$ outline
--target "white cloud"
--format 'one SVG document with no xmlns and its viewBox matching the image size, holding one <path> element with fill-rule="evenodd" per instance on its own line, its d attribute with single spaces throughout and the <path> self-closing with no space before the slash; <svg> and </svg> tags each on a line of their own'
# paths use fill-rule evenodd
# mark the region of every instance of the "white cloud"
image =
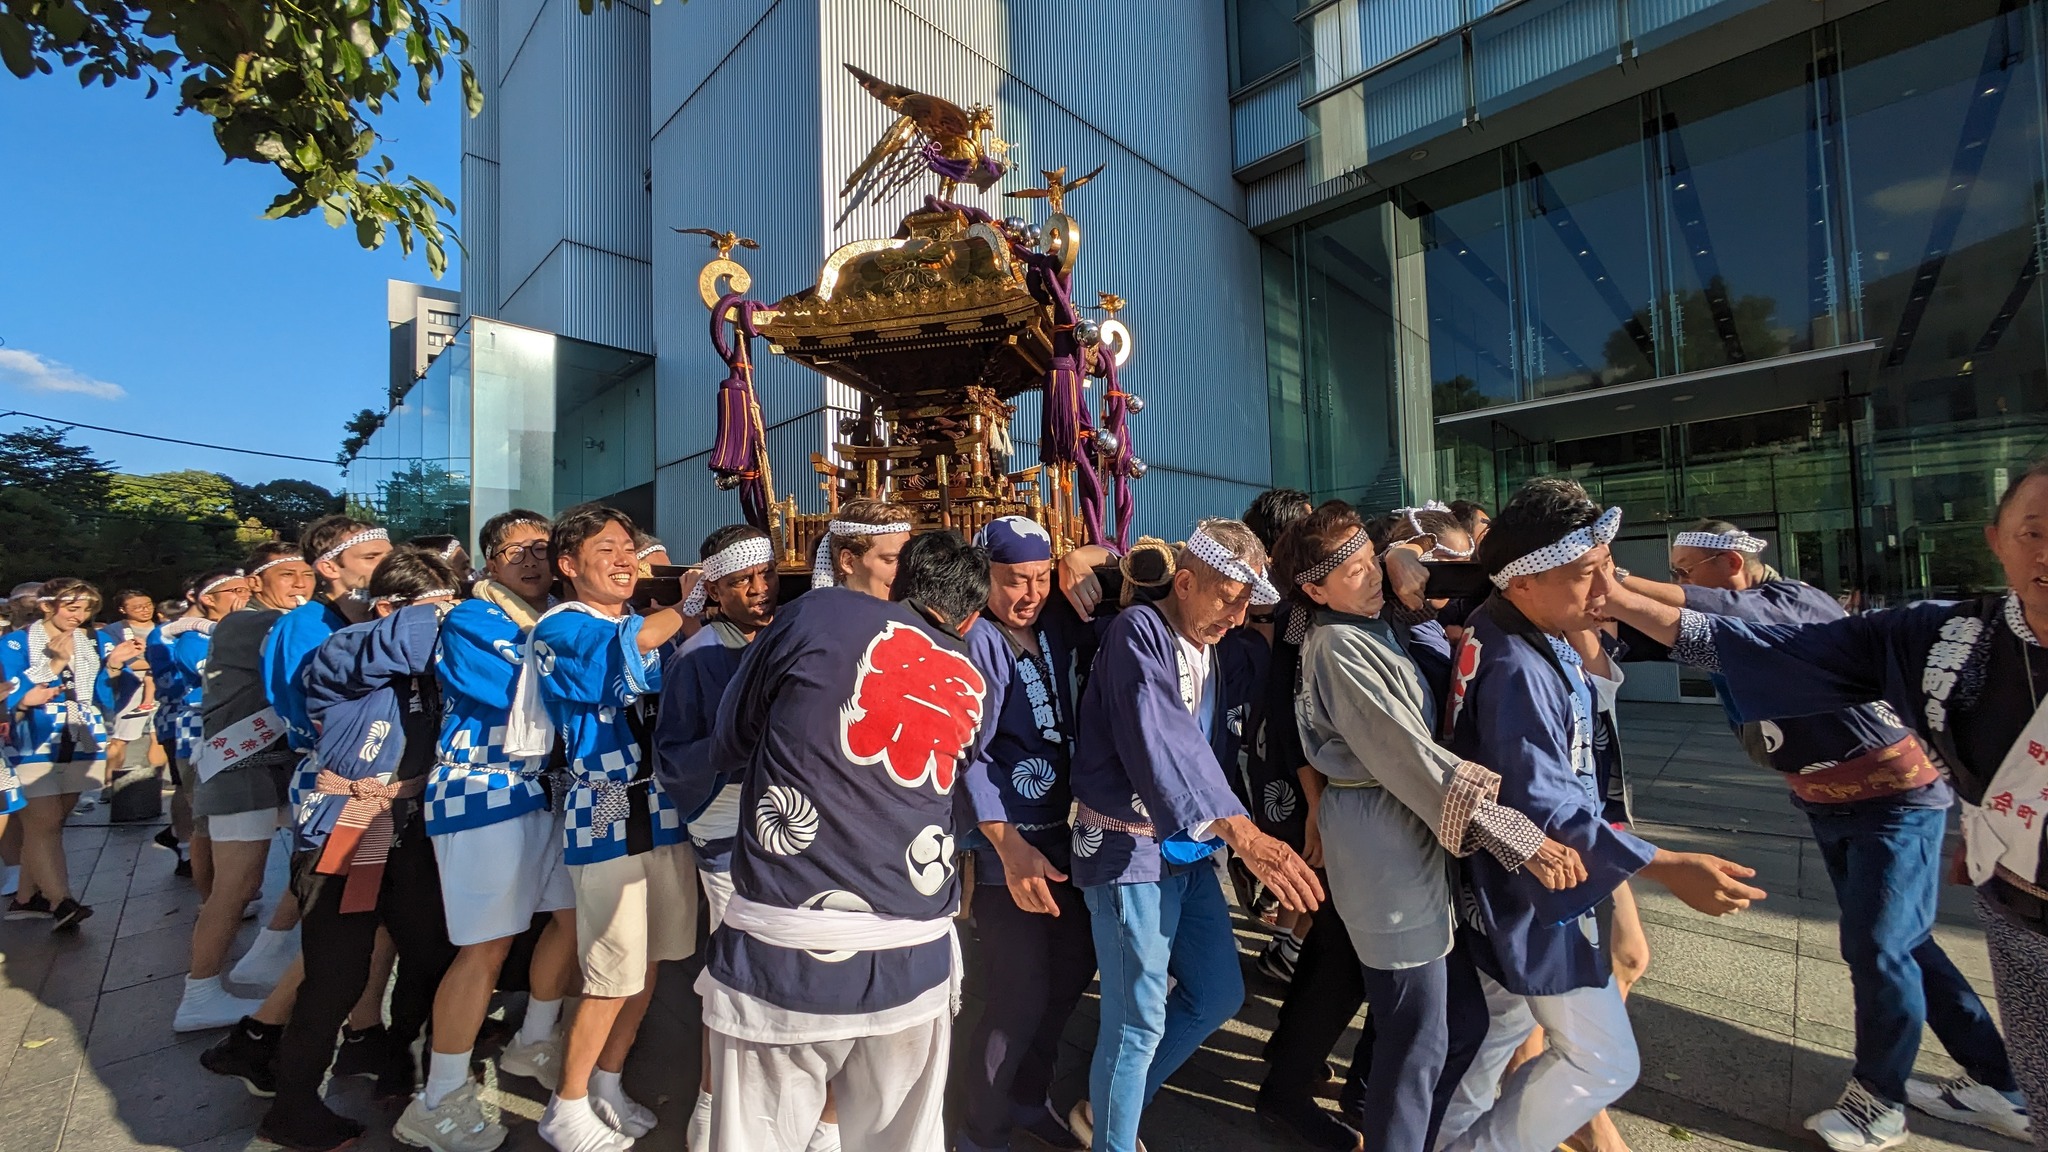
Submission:
<svg viewBox="0 0 2048 1152">
<path fill-rule="evenodd" d="M 64 364 L 28 351 L 0 348 L 0 378 L 32 391 L 82 395 L 105 400 L 123 399 L 127 394 L 121 386 L 86 376 Z"/>
</svg>

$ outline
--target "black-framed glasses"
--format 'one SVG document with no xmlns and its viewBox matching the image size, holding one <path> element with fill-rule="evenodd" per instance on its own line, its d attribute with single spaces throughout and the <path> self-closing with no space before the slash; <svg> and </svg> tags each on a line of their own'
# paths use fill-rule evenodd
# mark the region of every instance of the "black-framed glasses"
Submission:
<svg viewBox="0 0 2048 1152">
<path fill-rule="evenodd" d="M 530 559 L 544 562 L 549 558 L 550 552 L 548 540 L 537 540 L 523 544 L 513 544 L 502 547 L 496 554 L 497 558 L 509 564 L 517 564 L 525 562 Z"/>
</svg>

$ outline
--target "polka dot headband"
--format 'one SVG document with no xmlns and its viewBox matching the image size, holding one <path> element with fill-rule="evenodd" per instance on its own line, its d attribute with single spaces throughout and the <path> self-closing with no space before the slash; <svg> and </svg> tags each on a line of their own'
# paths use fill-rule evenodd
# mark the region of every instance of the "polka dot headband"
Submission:
<svg viewBox="0 0 2048 1152">
<path fill-rule="evenodd" d="M 1198 528 L 1189 537 L 1185 546 L 1188 553 L 1228 579 L 1248 585 L 1252 590 L 1251 602 L 1255 605 L 1265 606 L 1277 603 L 1280 597 L 1264 573 L 1255 570 L 1245 561 Z"/>
<path fill-rule="evenodd" d="M 1507 564 L 1489 578 L 1496 588 L 1505 589 L 1513 577 L 1539 574 L 1576 561 L 1596 547 L 1611 542 L 1618 532 L 1622 517 L 1622 510 L 1617 506 L 1610 508 L 1593 523 L 1572 531 L 1554 543 L 1529 553 Z"/>
<path fill-rule="evenodd" d="M 829 521 L 827 533 L 820 539 L 814 558 L 811 587 L 815 589 L 833 586 L 835 582 L 832 564 L 833 537 L 853 537 L 908 533 L 913 530 L 913 525 L 906 521 L 876 524 L 835 520 Z"/>
<path fill-rule="evenodd" d="M 1749 555 L 1759 554 L 1768 546 L 1768 541 L 1751 535 L 1740 529 L 1727 533 L 1716 533 L 1693 531 L 1679 533 L 1673 542 L 1675 547 L 1690 547 L 1713 551 L 1731 551 Z"/>
<path fill-rule="evenodd" d="M 774 559 L 770 541 L 762 537 L 750 537 L 735 542 L 705 560 L 702 566 L 702 577 L 681 606 L 681 613 L 686 616 L 699 616 L 704 609 L 710 586 L 716 581 L 752 568 L 771 565 Z"/>
</svg>

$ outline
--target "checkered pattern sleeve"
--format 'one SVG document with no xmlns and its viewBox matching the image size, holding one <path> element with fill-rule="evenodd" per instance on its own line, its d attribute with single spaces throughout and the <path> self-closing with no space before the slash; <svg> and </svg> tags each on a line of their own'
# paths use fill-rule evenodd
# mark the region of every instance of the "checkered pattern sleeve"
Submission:
<svg viewBox="0 0 2048 1152">
<path fill-rule="evenodd" d="M 1439 824 L 1439 841 L 1445 848 L 1461 858 L 1483 849 L 1510 869 L 1518 868 L 1536 853 L 1543 840 L 1543 832 L 1523 814 L 1497 804 L 1500 776 L 1472 761 L 1460 761 L 1449 780 Z"/>
</svg>

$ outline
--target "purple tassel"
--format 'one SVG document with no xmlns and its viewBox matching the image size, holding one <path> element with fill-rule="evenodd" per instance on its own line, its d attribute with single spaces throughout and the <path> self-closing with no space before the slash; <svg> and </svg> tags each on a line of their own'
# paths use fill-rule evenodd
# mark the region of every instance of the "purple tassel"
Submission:
<svg viewBox="0 0 2048 1152">
<path fill-rule="evenodd" d="M 1103 410 L 1103 427 L 1117 438 L 1120 448 L 1105 465 L 1115 487 L 1114 502 L 1116 535 L 1115 548 L 1120 555 L 1127 551 L 1134 512 L 1134 497 L 1131 486 L 1130 463 L 1135 454 L 1128 422 L 1126 396 L 1120 389 L 1114 357 L 1110 349 L 1105 345 L 1098 348 L 1096 375 L 1105 381 L 1105 400 Z"/>
<path fill-rule="evenodd" d="M 721 299 L 712 314 L 710 329 L 713 344 L 730 371 L 719 387 L 717 431 L 709 466 L 719 477 L 719 487 L 737 487 L 745 521 L 763 531 L 769 530 L 766 487 L 759 467 L 766 447 L 752 414 L 757 401 L 751 377 L 751 342 L 759 334 L 754 322 L 754 313 L 765 305 L 731 293 Z M 736 312 L 737 340 L 728 341 L 725 334 L 727 312 Z"/>
</svg>

